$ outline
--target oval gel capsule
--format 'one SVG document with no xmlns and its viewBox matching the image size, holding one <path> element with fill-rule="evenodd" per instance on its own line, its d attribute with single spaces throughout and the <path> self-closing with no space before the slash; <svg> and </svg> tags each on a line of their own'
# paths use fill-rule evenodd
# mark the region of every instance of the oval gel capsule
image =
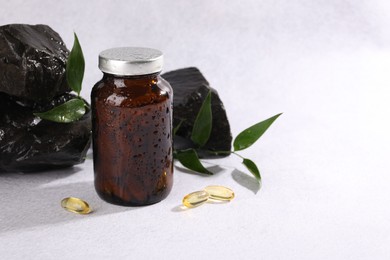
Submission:
<svg viewBox="0 0 390 260">
<path fill-rule="evenodd" d="M 213 186 L 208 186 L 204 189 L 208 194 L 209 192 L 209 198 L 215 200 L 227 201 L 231 201 L 235 196 L 234 192 L 230 189 L 224 186 L 212 185 Z"/>
<path fill-rule="evenodd" d="M 73 197 L 70 197 L 66 198 L 61 201 L 61 206 L 68 211 L 79 214 L 89 214 L 91 211 L 91 209 L 87 202 L 78 198 Z"/>
<path fill-rule="evenodd" d="M 187 195 L 183 198 L 183 205 L 187 206 L 185 207 L 193 208 L 201 205 L 205 203 L 209 198 L 209 193 L 203 190 L 204 191 L 199 191 L 193 192 Z"/>
</svg>

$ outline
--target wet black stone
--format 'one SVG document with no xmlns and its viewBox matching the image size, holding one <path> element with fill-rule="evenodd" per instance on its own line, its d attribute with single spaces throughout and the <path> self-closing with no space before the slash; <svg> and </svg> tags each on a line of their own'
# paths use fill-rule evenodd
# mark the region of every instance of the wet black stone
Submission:
<svg viewBox="0 0 390 260">
<path fill-rule="evenodd" d="M 65 94 L 55 98 L 51 102 L 45 103 L 26 103 L 25 100 L 20 100 L 0 92 L 0 172 L 11 171 L 18 171 L 27 172 L 38 171 L 55 168 L 60 168 L 84 162 L 87 151 L 90 145 L 91 125 L 91 114 L 89 110 L 79 121 L 65 124 L 43 120 L 33 115 L 33 112 L 42 112 L 50 109 L 69 100 L 75 96 L 71 94 Z"/>
<path fill-rule="evenodd" d="M 53 98 L 70 90 L 65 79 L 65 71 L 66 63 L 69 52 L 58 33 L 46 25 L 9 24 L 9 25 L 0 26 L 0 92 L 17 97 L 39 102 L 52 100 Z"/>
<path fill-rule="evenodd" d="M 197 147 L 192 142 L 190 137 L 197 114 L 201 106 L 209 91 L 212 90 L 212 114 L 213 118 L 211 135 L 203 150 L 198 150 L 199 157 L 210 158 L 217 156 L 204 150 L 225 151 L 230 151 L 232 141 L 232 137 L 229 123 L 224 106 L 216 90 L 210 87 L 209 83 L 197 68 L 192 67 L 190 68 L 185 68 L 169 72 L 162 74 L 162 77 L 170 83 L 173 89 L 174 96 L 173 103 L 174 104 L 173 115 L 174 120 L 173 124 L 175 128 L 181 120 L 184 120 L 174 139 L 174 145 L 175 149 L 184 149 Z"/>
</svg>

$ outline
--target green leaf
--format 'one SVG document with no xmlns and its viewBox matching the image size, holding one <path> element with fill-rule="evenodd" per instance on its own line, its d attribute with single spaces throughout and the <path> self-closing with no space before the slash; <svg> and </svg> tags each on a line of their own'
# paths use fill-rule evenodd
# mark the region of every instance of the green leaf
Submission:
<svg viewBox="0 0 390 260">
<path fill-rule="evenodd" d="M 173 135 L 176 135 L 177 132 L 181 126 L 184 121 L 184 119 L 182 119 L 179 123 L 173 130 Z"/>
<path fill-rule="evenodd" d="M 84 101 L 80 99 L 76 98 L 68 101 L 48 111 L 40 113 L 34 113 L 34 115 L 38 116 L 43 119 L 60 123 L 69 123 L 77 120 L 81 118 L 85 113 L 86 112 L 85 107 Z"/>
<path fill-rule="evenodd" d="M 193 142 L 201 147 L 204 146 L 207 142 L 210 136 L 212 127 L 212 121 L 211 98 L 211 90 L 206 97 L 198 113 L 192 130 L 191 139 Z"/>
<path fill-rule="evenodd" d="M 68 83 L 72 90 L 76 92 L 79 96 L 81 90 L 84 73 L 85 67 L 85 63 L 83 53 L 77 36 L 75 32 L 74 35 L 74 43 L 71 52 L 70 52 L 66 66 L 66 76 Z"/>
<path fill-rule="evenodd" d="M 270 118 L 256 124 L 246 129 L 239 134 L 235 139 L 233 144 L 234 150 L 235 151 L 237 151 L 245 149 L 249 147 L 259 139 L 266 131 L 271 125 L 282 113 L 280 113 Z"/>
<path fill-rule="evenodd" d="M 258 181 L 261 181 L 261 178 L 260 173 L 255 163 L 249 159 L 244 158 L 242 163 L 243 163 L 250 172 L 255 176 Z"/>
<path fill-rule="evenodd" d="M 187 150 L 177 151 L 176 154 L 176 158 L 179 160 L 182 165 L 191 170 L 201 173 L 212 175 L 213 173 L 208 170 L 204 167 L 200 161 L 196 152 L 194 149 L 189 149 Z"/>
</svg>

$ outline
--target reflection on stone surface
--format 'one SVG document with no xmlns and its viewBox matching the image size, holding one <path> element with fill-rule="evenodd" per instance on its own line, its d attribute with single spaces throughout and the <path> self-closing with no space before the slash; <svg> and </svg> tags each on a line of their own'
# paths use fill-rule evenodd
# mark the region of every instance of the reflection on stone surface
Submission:
<svg viewBox="0 0 390 260">
<path fill-rule="evenodd" d="M 69 91 L 65 76 L 65 70 L 67 58 L 69 52 L 59 35 L 47 25 L 8 24 L 0 27 L 0 92 L 17 97 L 39 102 L 44 101 L 49 101 L 54 97 Z"/>
<path fill-rule="evenodd" d="M 40 112 L 48 110 L 52 108 L 56 105 L 61 104 L 75 96 L 70 94 L 65 94 L 54 99 L 47 105 L 33 104 L 32 107 L 21 105 L 21 103 L 5 94 L 0 93 L 0 156 L 0 172 L 5 171 L 36 171 L 69 166 L 83 162 L 90 144 L 91 119 L 89 110 L 80 120 L 70 123 L 64 124 L 43 120 L 33 115 L 33 112 Z"/>
</svg>

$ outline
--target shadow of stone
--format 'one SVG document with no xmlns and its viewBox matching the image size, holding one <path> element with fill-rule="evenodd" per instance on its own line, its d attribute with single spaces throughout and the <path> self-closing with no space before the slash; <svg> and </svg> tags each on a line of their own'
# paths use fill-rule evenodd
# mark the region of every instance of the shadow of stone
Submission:
<svg viewBox="0 0 390 260">
<path fill-rule="evenodd" d="M 259 182 L 256 178 L 242 172 L 236 169 L 231 173 L 233 179 L 237 182 L 237 183 L 253 192 L 255 195 L 260 190 L 261 186 L 261 182 Z"/>
<path fill-rule="evenodd" d="M 25 181 L 41 183 L 42 181 L 47 182 L 51 182 L 51 181 L 60 179 L 68 177 L 82 170 L 78 165 L 64 168 L 48 170 L 43 171 L 39 172 L 0 172 L 0 180 L 4 181 L 5 180 L 11 180 L 16 182 L 19 181 Z"/>
</svg>

